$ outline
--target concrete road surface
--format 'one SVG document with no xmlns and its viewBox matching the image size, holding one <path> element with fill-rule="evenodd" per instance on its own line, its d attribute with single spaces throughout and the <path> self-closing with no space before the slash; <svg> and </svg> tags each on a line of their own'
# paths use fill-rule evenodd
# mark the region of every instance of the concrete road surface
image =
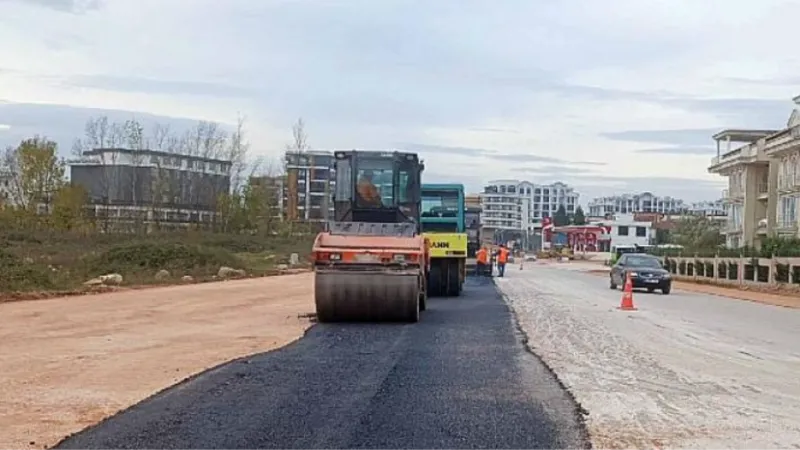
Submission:
<svg viewBox="0 0 800 450">
<path fill-rule="evenodd" d="M 620 290 L 610 290 L 607 276 L 598 276 L 571 270 L 570 264 L 529 266 L 524 271 L 510 270 L 497 284 L 517 313 L 534 349 L 554 371 L 589 413 L 587 424 L 596 448 L 651 448 L 655 447 L 688 448 L 800 448 L 800 310 L 675 290 L 669 296 L 636 291 L 633 298 L 639 311 L 627 312 L 617 310 L 621 297 Z"/>
<path fill-rule="evenodd" d="M 280 350 L 222 366 L 156 396 L 91 429 L 61 442 L 60 448 L 574 448 L 586 447 L 589 443 L 575 403 L 538 359 L 526 351 L 509 310 L 487 279 L 469 279 L 464 297 L 432 299 L 420 323 L 411 325 L 315 325 L 303 339 Z"/>
</svg>

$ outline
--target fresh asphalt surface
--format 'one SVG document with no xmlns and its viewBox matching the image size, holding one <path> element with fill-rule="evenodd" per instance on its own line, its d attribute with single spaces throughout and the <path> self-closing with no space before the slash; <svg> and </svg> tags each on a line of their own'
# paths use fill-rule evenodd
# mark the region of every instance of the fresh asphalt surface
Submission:
<svg viewBox="0 0 800 450">
<path fill-rule="evenodd" d="M 282 349 L 222 365 L 163 392 L 91 428 L 62 441 L 57 448 L 585 448 L 589 445 L 578 407 L 537 357 L 527 352 L 513 316 L 488 278 L 469 278 L 462 297 L 432 299 L 418 324 L 316 324 L 302 339 Z"/>
</svg>

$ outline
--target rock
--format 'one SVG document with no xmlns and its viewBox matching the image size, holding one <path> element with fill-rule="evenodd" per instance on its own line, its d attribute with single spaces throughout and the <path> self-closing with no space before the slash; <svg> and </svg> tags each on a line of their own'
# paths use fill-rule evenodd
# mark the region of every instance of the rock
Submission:
<svg viewBox="0 0 800 450">
<path fill-rule="evenodd" d="M 189 275 L 186 275 L 181 278 L 181 281 L 186 282 L 193 282 L 194 280 L 194 278 L 193 277 Z"/>
<path fill-rule="evenodd" d="M 238 277 L 242 277 L 246 275 L 246 271 L 239 269 L 234 269 L 226 266 L 222 266 L 219 270 L 217 275 L 221 278 Z"/>
<path fill-rule="evenodd" d="M 164 269 L 160 270 L 156 273 L 155 278 L 156 280 L 161 281 L 168 279 L 171 275 L 169 271 Z"/>
<path fill-rule="evenodd" d="M 299 256 L 297 253 L 293 253 L 290 255 L 290 259 L 289 264 L 292 266 L 299 264 Z"/>
<path fill-rule="evenodd" d="M 29 257 L 25 257 L 23 260 L 24 263 L 27 264 L 32 264 L 34 263 L 34 259 Z"/>
<path fill-rule="evenodd" d="M 98 286 L 103 284 L 103 280 L 99 278 L 93 278 L 83 283 L 85 287 L 86 286 Z"/>
<path fill-rule="evenodd" d="M 114 273 L 108 274 L 98 277 L 102 282 L 103 284 L 108 285 L 118 285 L 122 283 L 123 279 L 122 275 Z"/>
</svg>

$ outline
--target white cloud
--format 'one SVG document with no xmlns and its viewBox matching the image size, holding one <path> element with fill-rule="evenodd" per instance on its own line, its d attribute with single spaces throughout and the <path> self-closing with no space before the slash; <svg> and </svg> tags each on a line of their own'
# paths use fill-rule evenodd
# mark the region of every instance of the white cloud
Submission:
<svg viewBox="0 0 800 450">
<path fill-rule="evenodd" d="M 566 161 L 602 160 L 609 164 L 569 180 L 585 190 L 639 188 L 651 180 L 664 178 L 662 195 L 687 190 L 673 179 L 719 180 L 706 172 L 709 155 L 636 152 L 675 145 L 700 148 L 712 141 L 668 142 L 651 137 L 638 142 L 605 135 L 635 130 L 706 130 L 732 126 L 779 127 L 789 114 L 800 71 L 800 60 L 787 36 L 800 12 L 800 3 L 779 0 L 691 2 L 687 0 L 565 0 L 557 2 L 517 0 L 495 3 L 476 0 L 425 2 L 418 0 L 358 1 L 196 0 L 82 1 L 3 0 L 0 23 L 0 55 L 0 100 L 120 110 L 231 123 L 239 113 L 248 117 L 254 151 L 275 156 L 290 138 L 291 122 L 304 115 L 313 147 L 390 147 L 402 143 L 486 149 L 508 154 L 556 155 Z M 510 160 L 479 156 L 467 157 L 423 152 L 431 173 L 458 174 L 471 180 L 525 176 L 525 171 L 509 175 Z M 716 187 L 698 182 L 695 196 L 716 196 Z M 593 175 L 646 177 L 640 180 L 586 178 Z M 543 178 L 546 174 L 531 172 L 531 177 Z"/>
</svg>

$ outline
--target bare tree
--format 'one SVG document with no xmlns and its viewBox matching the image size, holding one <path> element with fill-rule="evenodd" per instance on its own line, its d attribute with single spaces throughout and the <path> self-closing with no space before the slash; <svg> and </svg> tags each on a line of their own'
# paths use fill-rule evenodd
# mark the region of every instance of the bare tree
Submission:
<svg viewBox="0 0 800 450">
<path fill-rule="evenodd" d="M 140 180 L 140 170 L 143 165 L 145 157 L 144 150 L 147 150 L 148 144 L 144 128 L 136 119 L 129 119 L 122 125 L 125 133 L 125 143 L 126 148 L 132 150 L 130 153 L 131 161 L 131 166 L 127 176 L 131 195 L 131 201 L 133 208 L 131 215 L 135 231 L 142 231 L 142 226 L 144 218 L 140 209 L 142 188 Z"/>
<path fill-rule="evenodd" d="M 229 173 L 231 181 L 231 191 L 238 192 L 242 185 L 243 179 L 242 175 L 245 171 L 247 167 L 246 162 L 250 146 L 250 144 L 246 136 L 245 125 L 245 118 L 239 115 L 236 126 L 227 143 L 226 153 L 222 159 L 230 162 L 230 169 Z"/>
<path fill-rule="evenodd" d="M 78 159 L 85 160 L 84 152 L 96 149 L 111 149 L 120 147 L 125 141 L 125 126 L 110 121 L 106 115 L 94 118 L 90 118 L 85 125 L 84 137 L 76 140 L 73 146 L 73 153 Z M 116 165 L 118 157 L 117 152 L 101 152 L 95 160 L 103 167 L 96 181 L 102 197 L 101 202 L 103 208 L 101 213 L 103 230 L 107 231 L 109 223 L 108 216 L 112 194 L 116 192 L 119 181 L 119 171 Z"/>
<path fill-rule="evenodd" d="M 303 152 L 309 149 L 307 141 L 308 137 L 305 128 L 305 123 L 301 116 L 297 121 L 292 127 L 293 143 L 291 149 L 298 152 Z"/>
</svg>

